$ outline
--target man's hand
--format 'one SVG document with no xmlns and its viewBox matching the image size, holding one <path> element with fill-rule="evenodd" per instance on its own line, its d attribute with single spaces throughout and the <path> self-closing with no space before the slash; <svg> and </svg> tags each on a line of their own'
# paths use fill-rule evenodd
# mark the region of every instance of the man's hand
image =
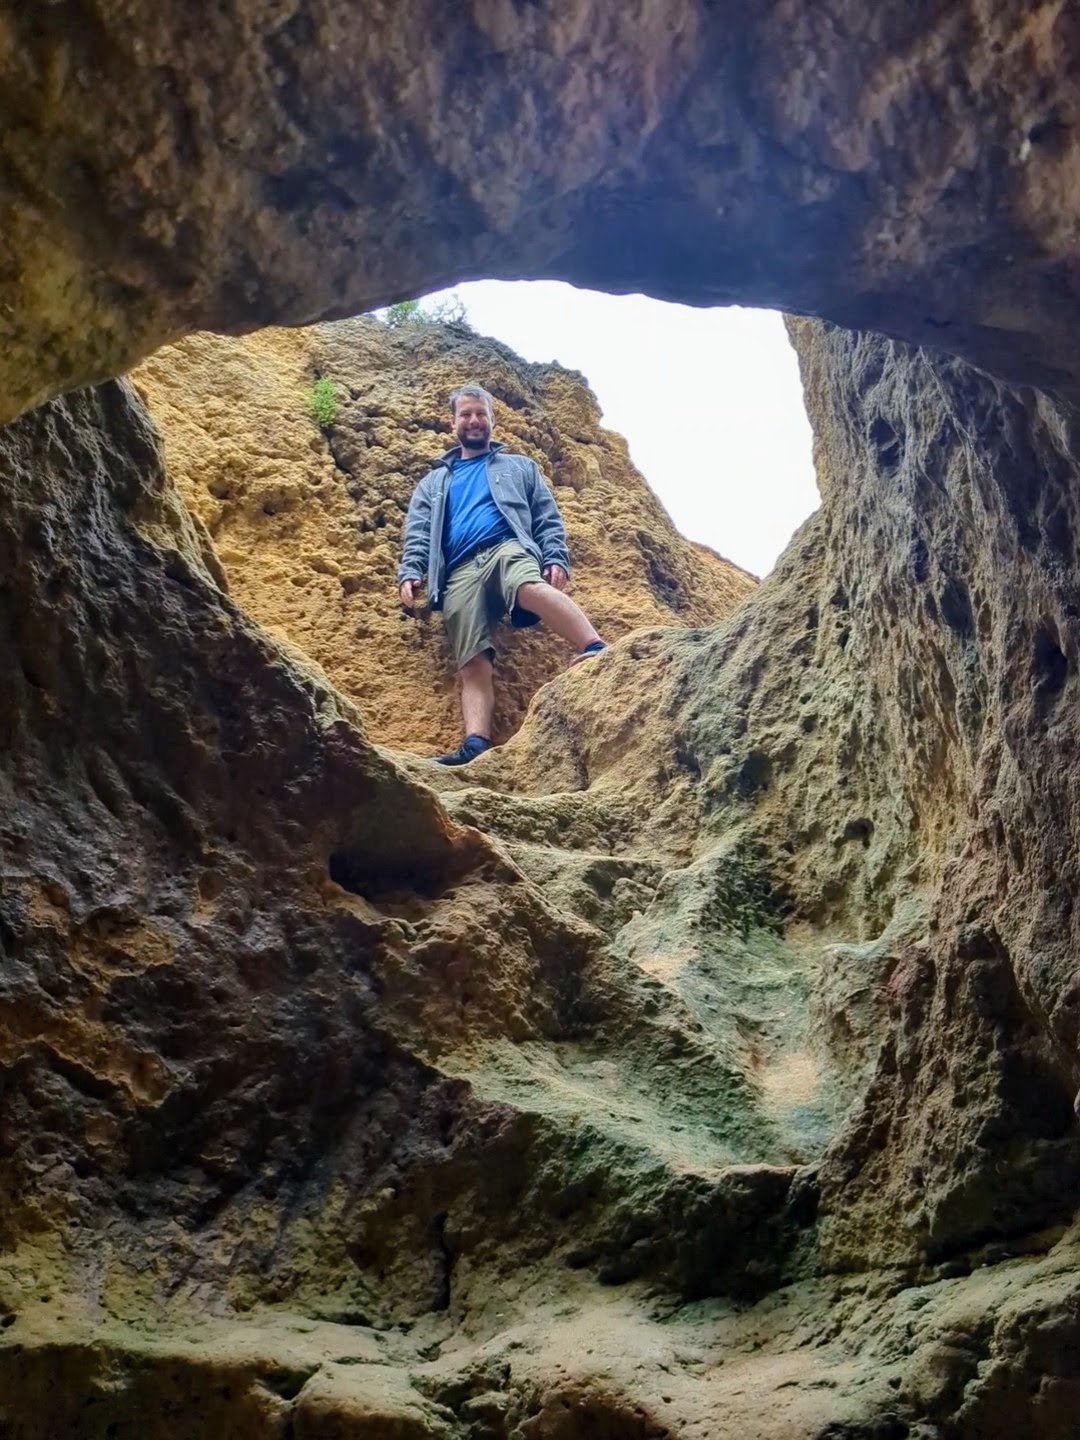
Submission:
<svg viewBox="0 0 1080 1440">
<path fill-rule="evenodd" d="M 552 586 L 560 591 L 564 591 L 568 582 L 567 572 L 559 564 L 552 564 L 543 568 L 543 578 Z"/>
<path fill-rule="evenodd" d="M 409 611 L 413 612 L 416 601 L 415 593 L 421 582 L 410 580 L 406 580 L 400 586 L 399 593 L 402 605 Z"/>
</svg>

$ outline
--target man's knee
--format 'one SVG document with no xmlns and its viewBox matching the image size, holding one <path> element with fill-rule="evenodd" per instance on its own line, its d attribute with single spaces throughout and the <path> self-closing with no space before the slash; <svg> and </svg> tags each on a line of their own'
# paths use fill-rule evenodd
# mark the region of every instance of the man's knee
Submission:
<svg viewBox="0 0 1080 1440">
<path fill-rule="evenodd" d="M 524 582 L 518 588 L 515 594 L 514 605 L 525 609 L 529 609 L 529 600 L 543 590 L 544 586 L 537 582 Z"/>
<path fill-rule="evenodd" d="M 464 681 L 483 677 L 487 671 L 492 669 L 492 656 L 490 651 L 484 650 L 474 656 L 459 667 L 458 674 Z"/>
</svg>

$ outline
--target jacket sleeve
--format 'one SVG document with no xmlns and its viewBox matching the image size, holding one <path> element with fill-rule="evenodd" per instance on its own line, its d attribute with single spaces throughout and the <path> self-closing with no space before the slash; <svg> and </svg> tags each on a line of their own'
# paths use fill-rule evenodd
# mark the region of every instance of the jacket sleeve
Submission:
<svg viewBox="0 0 1080 1440">
<path fill-rule="evenodd" d="M 527 489 L 529 504 L 532 515 L 532 536 L 541 553 L 543 567 L 553 564 L 558 564 L 569 573 L 570 561 L 564 524 L 556 503 L 535 462 L 530 462 Z"/>
<path fill-rule="evenodd" d="M 428 567 L 431 515 L 430 475 L 419 481 L 411 499 L 405 523 L 402 558 L 397 573 L 398 585 L 407 580 L 419 581 L 424 579 Z"/>
</svg>

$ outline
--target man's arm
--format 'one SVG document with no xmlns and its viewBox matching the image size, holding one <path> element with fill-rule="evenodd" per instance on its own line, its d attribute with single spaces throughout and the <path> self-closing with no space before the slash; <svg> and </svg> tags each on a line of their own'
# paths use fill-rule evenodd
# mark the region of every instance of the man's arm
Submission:
<svg viewBox="0 0 1080 1440">
<path fill-rule="evenodd" d="M 555 500 L 547 486 L 538 467 L 533 461 L 530 465 L 530 480 L 527 491 L 532 518 L 532 536 L 541 553 L 541 567 L 546 573 L 551 566 L 559 566 L 565 575 L 569 573 L 570 563 L 565 528 Z"/>
<path fill-rule="evenodd" d="M 426 574 L 428 562 L 431 520 L 431 506 L 430 487 L 426 475 L 416 487 L 409 505 L 405 523 L 402 557 L 397 576 L 403 602 L 411 609 L 413 597 L 413 588 L 421 582 Z M 410 586 L 406 601 L 406 585 Z"/>
</svg>

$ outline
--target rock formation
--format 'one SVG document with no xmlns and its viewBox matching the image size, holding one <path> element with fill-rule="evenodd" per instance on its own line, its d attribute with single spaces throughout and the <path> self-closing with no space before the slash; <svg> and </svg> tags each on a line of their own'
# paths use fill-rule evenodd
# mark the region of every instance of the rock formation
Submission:
<svg viewBox="0 0 1080 1440">
<path fill-rule="evenodd" d="M 4 1068 L 3 1418 L 14 1435 L 272 1433 L 482 1436 L 939 1434 L 1069 1434 L 1076 1256 L 1068 1233 L 1078 1174 L 1068 1015 L 1068 902 L 1044 871 L 1060 858 L 1061 768 L 1007 747 L 1038 742 L 1029 707 L 1066 705 L 1069 665 L 1046 659 L 1049 624 L 1065 644 L 1068 579 L 1059 561 L 1075 476 L 1065 411 L 886 341 L 797 326 L 827 498 L 774 575 L 728 624 L 704 631 L 648 630 L 546 688 L 517 739 L 458 776 L 409 762 L 446 789 L 440 802 L 363 741 L 362 717 L 247 619 L 216 583 L 203 540 L 171 487 L 132 391 L 115 384 L 47 407 L 4 431 L 7 641 Z M 1030 456 L 1059 457 L 1031 497 Z M 1015 811 L 1039 801 L 1046 832 Z"/>
<path fill-rule="evenodd" d="M 125 370 L 159 344 L 195 328 L 241 330 L 352 314 L 470 276 L 547 276 L 699 303 L 747 302 L 780 306 L 945 347 L 1029 383 L 1072 384 L 1078 323 L 1075 86 L 1076 24 L 1064 0 L 866 5 L 784 0 L 751 11 L 684 0 L 658 7 L 579 0 L 567 11 L 476 0 L 448 10 L 415 0 L 385 10 L 333 0 L 261 5 L 229 0 L 194 24 L 188 8 L 138 0 L 26 7 L 9 1 L 0 12 L 0 140 L 4 180 L 0 228 L 9 242 L 0 273 L 1 420 L 61 389 Z"/>
<path fill-rule="evenodd" d="M 233 598 L 252 616 L 319 663 L 334 685 L 362 708 L 367 733 L 378 742 L 421 751 L 456 745 L 460 729 L 452 672 L 438 619 L 422 608 L 419 623 L 405 617 L 395 583 L 405 513 L 413 487 L 432 461 L 452 443 L 446 396 L 459 383 L 478 379 L 497 396 L 496 434 L 514 450 L 534 458 L 551 481 L 569 530 L 573 591 L 605 636 L 614 641 L 634 629 L 661 624 L 702 625 L 725 617 L 754 586 L 751 577 L 704 548 L 684 541 L 631 463 L 624 440 L 599 426 L 599 406 L 580 376 L 556 366 L 525 364 L 503 345 L 477 337 L 463 327 L 418 324 L 395 329 L 364 318 L 302 331 L 267 331 L 241 341 L 201 334 L 157 353 L 133 376 L 161 430 L 167 466 L 193 514 L 207 526 Z M 542 629 L 515 632 L 506 626 L 500 638 L 497 738 L 513 732 L 538 686 L 567 666 L 567 647 Z M 339 397 L 333 422 L 321 428 L 309 411 L 309 395 L 319 376 L 332 381 Z M 703 484 L 725 483 L 710 459 L 705 459 Z"/>
<path fill-rule="evenodd" d="M 472 273 L 555 274 L 693 299 L 756 298 L 901 338 L 795 321 L 824 501 L 767 582 L 718 627 L 644 630 L 547 686 L 511 743 L 456 775 L 374 747 L 360 710 L 232 599 L 206 536 L 173 487 L 139 398 L 117 380 L 46 402 L 0 432 L 0 948 L 0 1429 L 15 1440 L 201 1436 L 474 1440 L 697 1437 L 840 1440 L 1065 1440 L 1075 1434 L 1078 1372 L 1076 841 L 1077 563 L 1075 24 L 1064 4 L 712 7 L 457 8 L 217 7 L 195 32 L 186 11 L 96 0 L 2 11 L 4 414 L 114 371 L 181 331 L 341 313 Z M 932 337 L 961 360 L 906 347 Z"/>
<path fill-rule="evenodd" d="M 1070 412 L 1039 396 L 1007 390 L 965 368 L 881 340 L 802 322 L 796 327 L 827 502 L 794 541 L 775 574 L 726 626 L 657 643 L 655 657 L 665 673 L 662 713 L 647 750 L 635 743 L 634 811 L 655 826 L 675 768 L 692 775 L 698 800 L 697 845 L 738 842 L 758 855 L 790 931 L 802 923 L 846 943 L 830 946 L 819 1006 L 848 1058 L 866 1055 L 869 1033 L 884 1037 L 876 1076 L 824 1163 L 821 1235 L 833 1265 L 934 1258 L 984 1242 L 1068 1220 L 1077 1201 L 1075 1001 L 1071 898 L 1069 694 L 1076 662 L 1071 625 L 1076 440 Z M 592 793 L 609 785 L 623 795 L 628 766 L 609 739 L 638 725 L 637 700 L 618 711 L 614 696 L 637 694 L 627 676 L 608 681 L 607 743 L 592 745 L 594 723 L 577 691 L 550 689 L 525 732 L 503 756 L 483 762 L 518 788 L 564 790 L 585 773 Z M 583 738 L 553 774 L 551 736 L 568 731 Z M 888 1205 L 905 1226 L 881 1235 L 883 1195 Z M 685 824 L 683 802 L 667 812 Z"/>
</svg>

